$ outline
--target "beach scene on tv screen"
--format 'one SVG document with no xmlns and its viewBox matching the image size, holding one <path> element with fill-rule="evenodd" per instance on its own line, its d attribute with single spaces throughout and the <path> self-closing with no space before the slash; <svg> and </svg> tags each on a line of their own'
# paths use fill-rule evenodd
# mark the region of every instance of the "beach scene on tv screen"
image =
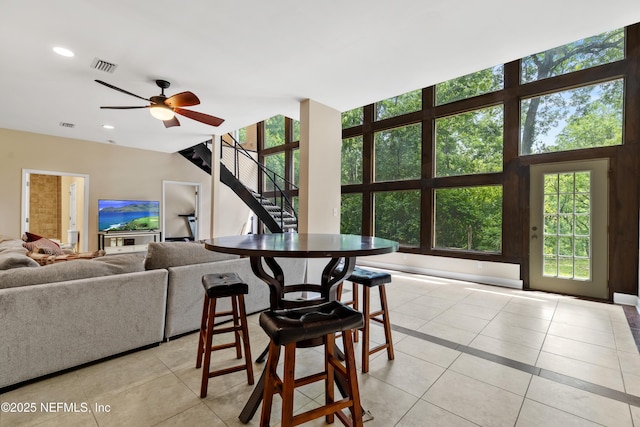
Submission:
<svg viewBox="0 0 640 427">
<path fill-rule="evenodd" d="M 144 230 L 155 230 L 159 229 L 159 202 L 155 201 L 110 200 L 99 200 L 98 213 L 99 231 L 121 231 Z"/>
</svg>

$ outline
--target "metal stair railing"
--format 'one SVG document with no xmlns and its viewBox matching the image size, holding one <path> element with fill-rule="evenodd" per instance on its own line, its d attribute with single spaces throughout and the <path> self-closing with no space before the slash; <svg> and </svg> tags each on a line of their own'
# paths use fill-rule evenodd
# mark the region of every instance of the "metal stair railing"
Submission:
<svg viewBox="0 0 640 427">
<path fill-rule="evenodd" d="M 295 219 L 295 223 L 297 226 L 298 219 L 292 203 L 287 195 L 278 183 L 278 181 L 290 189 L 294 191 L 298 189 L 295 185 L 256 160 L 231 134 L 227 134 L 225 138 L 221 138 L 221 157 L 223 163 L 240 182 L 250 189 L 264 198 L 264 192 L 259 187 L 259 182 L 265 182 L 274 189 L 268 191 L 269 195 L 268 199 L 273 199 L 273 203 L 278 209 L 277 215 L 272 215 L 276 221 L 278 221 L 282 230 L 289 229 L 289 221 L 286 221 L 287 217 Z M 231 156 L 226 155 L 225 148 L 233 150 Z M 245 163 L 251 166 L 241 166 Z M 226 140 L 228 137 L 231 142 Z"/>
</svg>

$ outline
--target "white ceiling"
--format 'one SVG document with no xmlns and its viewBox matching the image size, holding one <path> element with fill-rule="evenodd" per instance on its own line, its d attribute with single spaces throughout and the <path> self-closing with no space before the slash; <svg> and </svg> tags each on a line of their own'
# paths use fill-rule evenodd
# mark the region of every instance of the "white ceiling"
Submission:
<svg viewBox="0 0 640 427">
<path fill-rule="evenodd" d="M 212 134 L 222 134 L 279 114 L 298 118 L 300 100 L 312 99 L 341 111 L 347 110 L 609 30 L 640 22 L 640 0 L 528 0 L 325 0 L 316 2 L 297 0 L 108 0 L 0 0 L 0 127 L 105 143 L 111 140 L 119 145 L 172 153 L 208 139 Z M 146 110 L 100 110 L 101 105 L 146 105 L 143 101 L 94 83 L 96 78 L 146 98 L 161 93 L 154 80 L 160 78 L 172 83 L 166 95 L 192 90 L 202 103 L 190 109 L 227 119 L 218 129 L 179 116 L 182 126 L 167 129 Z M 96 57 L 118 65 L 113 75 L 89 67 Z M 64 46 L 76 54 L 71 59 L 53 53 L 54 46 Z M 60 127 L 60 122 L 74 123 L 74 128 Z M 103 123 L 115 126 L 113 130 L 102 129 Z"/>
</svg>

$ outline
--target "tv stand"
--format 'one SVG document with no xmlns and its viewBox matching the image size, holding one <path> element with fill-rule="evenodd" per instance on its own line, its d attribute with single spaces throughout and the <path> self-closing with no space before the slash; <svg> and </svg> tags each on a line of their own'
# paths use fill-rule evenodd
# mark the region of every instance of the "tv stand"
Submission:
<svg viewBox="0 0 640 427">
<path fill-rule="evenodd" d="M 127 232 L 98 232 L 98 241 L 99 249 L 104 251 L 108 254 L 139 252 L 143 252 L 147 250 L 148 243 L 161 241 L 162 232 L 158 231 L 131 231 Z"/>
</svg>

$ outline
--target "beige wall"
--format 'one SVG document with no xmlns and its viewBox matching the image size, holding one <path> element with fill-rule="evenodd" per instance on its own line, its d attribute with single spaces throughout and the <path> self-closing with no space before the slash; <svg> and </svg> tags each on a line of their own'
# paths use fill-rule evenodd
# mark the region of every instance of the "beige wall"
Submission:
<svg viewBox="0 0 640 427">
<path fill-rule="evenodd" d="M 341 147 L 342 143 L 341 112 L 312 100 L 305 100 L 300 103 L 300 160 L 299 205 L 299 222 L 298 231 L 302 233 L 340 233 L 341 175 Z"/>
<path fill-rule="evenodd" d="M 4 129 L 0 129 L 0 219 L 0 235 L 19 237 L 21 226 L 21 191 L 22 169 L 65 172 L 89 175 L 89 250 L 97 249 L 97 200 L 102 198 L 142 199 L 162 200 L 162 180 L 197 182 L 202 183 L 202 216 L 200 224 L 200 238 L 208 238 L 210 233 L 210 224 L 211 201 L 210 197 L 211 177 L 178 154 L 171 154 L 121 147 L 116 145 L 91 142 Z"/>
</svg>

